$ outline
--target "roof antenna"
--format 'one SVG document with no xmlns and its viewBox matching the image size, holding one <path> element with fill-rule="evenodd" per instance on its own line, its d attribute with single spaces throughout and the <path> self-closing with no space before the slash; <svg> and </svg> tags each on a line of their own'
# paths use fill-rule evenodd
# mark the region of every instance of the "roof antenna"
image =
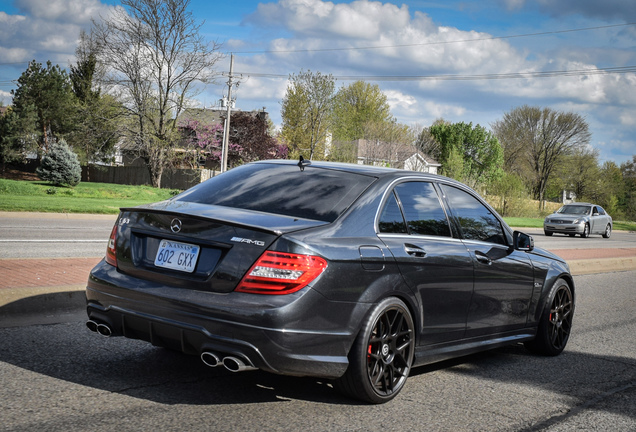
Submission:
<svg viewBox="0 0 636 432">
<path fill-rule="evenodd" d="M 302 155 L 299 158 L 298 167 L 299 167 L 301 172 L 304 171 L 305 166 L 307 166 L 311 165 L 311 161 L 307 160 L 304 159 Z"/>
</svg>

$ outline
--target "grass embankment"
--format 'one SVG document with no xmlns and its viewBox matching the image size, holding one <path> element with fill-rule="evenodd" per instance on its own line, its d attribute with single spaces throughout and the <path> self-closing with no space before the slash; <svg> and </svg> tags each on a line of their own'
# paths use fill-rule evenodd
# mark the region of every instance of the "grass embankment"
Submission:
<svg viewBox="0 0 636 432">
<path fill-rule="evenodd" d="M 42 181 L 24 181 L 0 179 L 0 211 L 48 212 L 69 213 L 117 214 L 120 207 L 129 207 L 164 200 L 174 195 L 179 191 L 168 189 L 159 189 L 147 186 L 136 186 L 83 182 L 73 188 L 67 187 L 56 187 Z"/>
</svg>

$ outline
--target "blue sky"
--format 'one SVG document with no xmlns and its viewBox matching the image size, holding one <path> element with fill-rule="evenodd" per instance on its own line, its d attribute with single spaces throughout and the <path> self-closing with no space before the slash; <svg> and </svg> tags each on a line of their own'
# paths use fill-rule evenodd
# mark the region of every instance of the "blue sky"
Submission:
<svg viewBox="0 0 636 432">
<path fill-rule="evenodd" d="M 335 75 L 338 87 L 349 84 L 351 78 L 362 77 L 380 86 L 387 96 L 397 120 L 408 125 L 430 126 L 438 117 L 454 122 L 464 121 L 488 127 L 513 108 L 528 105 L 575 112 L 585 117 L 592 132 L 591 145 L 599 151 L 601 161 L 626 162 L 636 154 L 636 3 L 632 0 L 562 0 L 400 1 L 396 2 L 299 0 L 257 1 L 218 1 L 192 0 L 191 9 L 196 19 L 206 22 L 201 29 L 205 38 L 222 43 L 222 52 L 235 54 L 235 71 L 242 74 L 236 105 L 241 110 L 266 108 L 276 124 L 280 124 L 280 104 L 285 92 L 287 77 L 304 69 Z M 80 29 L 89 29 L 91 20 L 105 15 L 120 2 L 111 0 L 0 0 L 0 101 L 9 105 L 14 82 L 32 59 L 42 62 L 51 61 L 65 67 L 74 62 L 74 52 Z M 223 77 L 217 83 L 203 88 L 193 104 L 210 107 L 218 103 L 224 92 Z M 437 79 L 393 80 L 377 78 L 384 76 L 433 76 Z M 538 77 L 537 72 L 590 71 L 597 72 Z M 227 72 L 230 60 L 227 56 L 217 64 L 218 72 Z M 606 68 L 628 68 L 626 73 L 601 73 Z M 502 74 L 528 74 L 521 78 L 503 79 Z M 463 79 L 438 79 L 444 75 L 454 75 Z"/>
</svg>

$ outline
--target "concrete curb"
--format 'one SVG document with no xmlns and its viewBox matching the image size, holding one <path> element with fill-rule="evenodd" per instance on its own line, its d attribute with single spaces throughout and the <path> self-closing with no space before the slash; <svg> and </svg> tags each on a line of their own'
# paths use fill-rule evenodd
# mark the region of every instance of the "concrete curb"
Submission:
<svg viewBox="0 0 636 432">
<path fill-rule="evenodd" d="M 636 270 L 636 258 L 632 257 L 619 257 L 617 258 L 608 258 L 588 259 L 568 260 L 567 263 L 569 264 L 572 276 L 599 273 L 605 273 L 621 271 L 629 271 Z"/>
</svg>

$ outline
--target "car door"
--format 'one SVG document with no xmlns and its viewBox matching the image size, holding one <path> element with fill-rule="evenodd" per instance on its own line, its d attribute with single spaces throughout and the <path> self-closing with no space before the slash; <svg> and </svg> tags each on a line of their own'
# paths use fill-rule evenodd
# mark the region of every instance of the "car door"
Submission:
<svg viewBox="0 0 636 432">
<path fill-rule="evenodd" d="M 591 223 L 590 232 L 593 233 L 600 234 L 604 233 L 606 227 L 608 223 L 608 219 L 606 213 L 601 207 L 597 206 L 593 206 L 592 211 L 592 216 L 590 217 Z"/>
<path fill-rule="evenodd" d="M 517 251 L 509 245 L 501 223 L 491 210 L 475 196 L 467 191 L 448 185 L 442 185 L 441 189 L 452 213 L 454 221 L 458 224 L 465 245 L 469 251 L 474 264 L 474 291 L 468 314 L 466 336 L 471 337 L 504 332 L 524 327 L 527 322 L 529 307 L 534 287 L 533 266 L 526 252 Z"/>
<path fill-rule="evenodd" d="M 466 319 L 473 289 L 473 263 L 470 253 L 460 239 L 451 237 L 451 228 L 437 191 L 433 183 L 422 181 L 408 181 L 397 184 L 386 199 L 378 219 L 378 235 L 387 246 L 396 260 L 401 273 L 406 283 L 414 292 L 421 306 L 419 321 L 421 325 L 419 343 L 423 345 L 455 340 L 464 337 L 466 325 Z"/>
</svg>

